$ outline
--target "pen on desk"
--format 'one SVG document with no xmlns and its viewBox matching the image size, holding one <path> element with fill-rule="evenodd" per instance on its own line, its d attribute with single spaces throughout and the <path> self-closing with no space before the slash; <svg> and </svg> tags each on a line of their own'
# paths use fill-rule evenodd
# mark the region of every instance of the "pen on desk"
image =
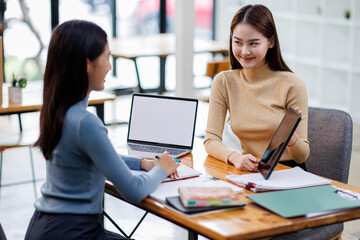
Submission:
<svg viewBox="0 0 360 240">
<path fill-rule="evenodd" d="M 176 162 L 177 163 L 181 163 L 181 160 L 178 159 L 174 157 L 173 158 Z"/>
<path fill-rule="evenodd" d="M 251 190 L 251 189 L 256 187 L 256 184 L 252 182 L 248 182 L 248 183 L 245 187 L 245 189 L 250 190 Z"/>
<path fill-rule="evenodd" d="M 217 181 L 215 180 L 220 180 L 220 178 L 216 177 L 212 176 L 214 177 L 209 178 L 212 180 Z"/>
<path fill-rule="evenodd" d="M 181 160 L 178 159 L 174 157 L 173 158 L 176 162 L 177 163 L 181 163 Z M 161 158 L 157 155 L 154 157 L 157 159 Z"/>
<path fill-rule="evenodd" d="M 350 190 L 340 188 L 335 191 L 335 193 L 343 197 L 344 197 L 352 199 L 360 200 L 360 194 L 352 191 Z"/>
</svg>

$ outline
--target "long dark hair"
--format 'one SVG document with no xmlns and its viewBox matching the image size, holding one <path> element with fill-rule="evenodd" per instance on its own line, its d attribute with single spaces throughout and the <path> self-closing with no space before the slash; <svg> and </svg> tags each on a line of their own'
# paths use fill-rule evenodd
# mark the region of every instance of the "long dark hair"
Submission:
<svg viewBox="0 0 360 240">
<path fill-rule="evenodd" d="M 86 97 L 88 88 L 87 64 L 86 59 L 93 61 L 103 53 L 107 40 L 107 35 L 104 30 L 95 24 L 87 21 L 79 20 L 71 20 L 60 25 L 56 28 L 52 35 L 48 49 L 47 61 L 44 75 L 43 98 L 43 103 L 40 115 L 40 135 L 35 145 L 40 147 L 45 159 L 50 159 L 53 151 L 61 137 L 65 114 L 70 107 Z"/>
<path fill-rule="evenodd" d="M 247 5 L 238 10 L 231 22 L 230 31 L 229 51 L 230 57 L 230 61 L 232 69 L 239 69 L 243 68 L 237 60 L 234 55 L 232 51 L 232 40 L 234 28 L 240 23 L 246 23 L 250 25 L 270 40 L 273 39 L 274 43 L 273 47 L 268 49 L 266 56 L 266 61 L 272 70 L 281 70 L 293 72 L 286 64 L 282 57 L 280 49 L 279 41 L 275 24 L 273 17 L 269 9 L 262 5 L 258 4 L 256 5 Z"/>
</svg>

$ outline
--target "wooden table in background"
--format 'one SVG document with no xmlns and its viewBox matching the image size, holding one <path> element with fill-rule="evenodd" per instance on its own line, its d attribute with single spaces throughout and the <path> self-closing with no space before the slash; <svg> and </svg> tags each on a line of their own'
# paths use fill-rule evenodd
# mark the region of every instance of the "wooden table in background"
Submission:
<svg viewBox="0 0 360 240">
<path fill-rule="evenodd" d="M 35 82 L 29 82 L 27 86 L 23 90 L 22 103 L 14 105 L 9 105 L 8 100 L 8 89 L 9 84 L 3 84 L 3 101 L 0 107 L 0 115 L 18 114 L 19 116 L 20 129 L 22 130 L 20 114 L 25 113 L 31 112 L 40 111 L 42 106 L 42 90 L 43 88 L 42 81 Z M 97 114 L 104 123 L 104 103 L 107 101 L 114 101 L 116 97 L 112 94 L 104 92 L 98 92 L 92 91 L 89 97 L 89 106 L 95 106 Z"/>
<path fill-rule="evenodd" d="M 166 58 L 170 55 L 175 54 L 175 35 L 170 33 L 166 34 L 159 34 L 147 36 L 141 36 L 129 38 L 125 38 L 111 39 L 109 42 L 111 53 L 114 59 L 113 72 L 116 73 L 116 59 L 121 58 L 133 60 L 135 67 L 139 90 L 141 92 L 154 92 L 163 93 L 165 90 L 165 68 Z M 159 87 L 155 89 L 144 89 L 141 87 L 141 83 L 136 59 L 142 57 L 160 57 L 160 80 Z M 217 41 L 195 38 L 194 41 L 194 54 L 204 53 L 219 54 L 226 55 L 228 52 L 228 45 Z"/>
<path fill-rule="evenodd" d="M 138 204 L 134 205 L 138 207 L 182 227 L 188 229 L 189 233 L 189 239 L 196 239 L 199 234 L 211 239 L 222 239 L 226 240 L 245 239 L 253 239 L 262 238 L 314 227 L 352 220 L 360 218 L 360 208 L 340 211 L 335 213 L 328 214 L 310 218 L 302 217 L 298 217 L 289 219 L 283 218 L 257 205 L 250 200 L 246 198 L 246 194 L 257 194 L 244 189 L 244 194 L 241 194 L 241 200 L 247 204 L 244 209 L 230 211 L 191 218 L 189 218 L 174 212 L 165 207 L 164 204 L 148 197 Z M 182 163 L 189 165 L 205 174 L 217 177 L 226 181 L 225 176 L 231 174 L 245 174 L 234 167 L 207 155 L 202 144 L 202 139 L 196 138 L 193 153 L 181 158 L 191 157 Z M 356 192 L 360 192 L 360 189 L 337 181 L 332 181 L 332 184 L 338 187 L 349 189 Z M 106 183 L 105 191 L 110 194 L 121 199 L 121 197 L 112 184 Z M 276 170 L 289 168 L 283 165 L 278 165 Z"/>
</svg>

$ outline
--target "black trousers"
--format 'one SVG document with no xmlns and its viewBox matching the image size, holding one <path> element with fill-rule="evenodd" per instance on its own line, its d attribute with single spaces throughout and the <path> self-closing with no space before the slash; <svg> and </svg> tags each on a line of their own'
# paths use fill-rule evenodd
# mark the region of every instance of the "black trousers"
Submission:
<svg viewBox="0 0 360 240">
<path fill-rule="evenodd" d="M 74 239 L 78 240 L 82 239 L 91 240 L 89 239 L 98 240 L 114 240 L 125 239 L 124 237 L 118 234 L 105 230 L 99 220 L 100 215 L 91 215 L 69 214 L 50 214 L 35 210 L 35 211 L 31 219 L 26 233 L 25 240 L 63 240 L 65 239 L 70 240 Z"/>
</svg>

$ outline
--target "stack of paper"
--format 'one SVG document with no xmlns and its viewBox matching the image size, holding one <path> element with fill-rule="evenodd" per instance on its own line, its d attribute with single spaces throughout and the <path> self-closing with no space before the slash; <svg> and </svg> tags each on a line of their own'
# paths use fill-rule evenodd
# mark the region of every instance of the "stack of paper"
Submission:
<svg viewBox="0 0 360 240">
<path fill-rule="evenodd" d="M 226 176 L 227 179 L 241 186 L 247 187 L 249 189 L 255 192 L 275 190 L 282 190 L 300 188 L 313 186 L 326 185 L 331 183 L 331 181 L 321 177 L 305 171 L 299 167 L 295 167 L 290 169 L 274 171 L 269 179 L 265 180 L 263 176 L 259 173 L 248 174 L 240 175 L 230 175 Z"/>
</svg>

